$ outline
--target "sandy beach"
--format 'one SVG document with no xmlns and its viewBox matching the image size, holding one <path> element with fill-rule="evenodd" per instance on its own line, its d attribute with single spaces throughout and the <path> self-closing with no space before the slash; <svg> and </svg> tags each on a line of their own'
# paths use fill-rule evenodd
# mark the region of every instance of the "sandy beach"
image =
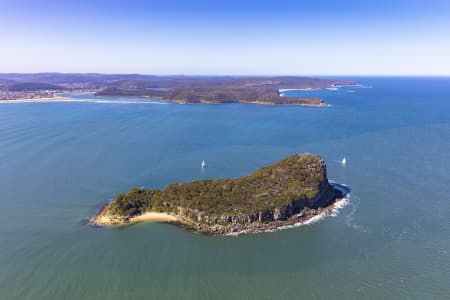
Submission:
<svg viewBox="0 0 450 300">
<path fill-rule="evenodd" d="M 175 216 L 167 214 L 168 213 L 152 212 L 147 212 L 135 217 L 134 217 L 130 219 L 130 222 L 140 222 L 144 221 L 149 222 L 174 222 L 178 220 Z"/>
<path fill-rule="evenodd" d="M 0 100 L 0 103 L 26 103 L 37 102 L 35 103 L 42 102 L 72 102 L 74 101 L 70 98 L 59 96 L 54 96 L 56 97 L 40 98 L 21 99 L 7 100 Z"/>
<path fill-rule="evenodd" d="M 279 93 L 282 93 L 288 91 L 309 91 L 320 90 L 320 88 L 291 88 L 287 89 L 278 89 Z"/>
<path fill-rule="evenodd" d="M 69 96 L 68 97 L 58 96 L 54 96 L 56 97 L 42 98 L 24 99 L 4 100 L 0 100 L 0 104 L 7 104 L 30 103 L 87 103 L 110 104 L 168 104 L 165 102 L 140 100 L 136 101 L 126 100 L 127 101 L 117 100 L 111 100 L 99 98 L 97 100 L 94 95 L 93 98 L 88 98 L 84 99 L 80 98 L 73 98 Z M 141 98 L 147 98 L 146 96 Z"/>
<path fill-rule="evenodd" d="M 126 219 L 122 217 L 116 216 L 106 215 L 102 213 L 95 217 L 91 222 L 101 226 L 106 225 L 125 224 L 141 222 L 176 222 L 178 221 L 177 217 L 166 213 L 156 212 L 146 212 L 140 215 Z"/>
</svg>

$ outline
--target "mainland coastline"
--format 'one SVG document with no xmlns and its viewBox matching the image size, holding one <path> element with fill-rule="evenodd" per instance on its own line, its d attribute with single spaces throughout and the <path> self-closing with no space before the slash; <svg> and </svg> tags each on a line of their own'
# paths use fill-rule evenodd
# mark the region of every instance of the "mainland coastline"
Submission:
<svg viewBox="0 0 450 300">
<path fill-rule="evenodd" d="M 356 85 L 356 81 L 290 76 L 264 77 L 246 76 L 242 77 L 234 76 L 157 76 L 133 74 L 118 74 L 114 75 L 100 74 L 63 74 L 43 73 L 41 74 L 6 74 L 2 81 L 2 74 L 0 74 L 0 103 L 55 102 L 97 102 L 95 101 L 85 101 L 58 96 L 60 93 L 92 92 L 93 96 L 116 96 L 143 98 L 157 98 L 160 102 L 183 104 L 222 104 L 237 103 L 276 106 L 280 105 L 322 107 L 329 106 L 324 100 L 317 97 L 307 96 L 289 96 L 283 93 L 290 90 L 302 90 L 306 91 L 323 89 L 334 90 L 341 86 Z M 102 101 L 100 97 L 98 102 Z"/>
</svg>

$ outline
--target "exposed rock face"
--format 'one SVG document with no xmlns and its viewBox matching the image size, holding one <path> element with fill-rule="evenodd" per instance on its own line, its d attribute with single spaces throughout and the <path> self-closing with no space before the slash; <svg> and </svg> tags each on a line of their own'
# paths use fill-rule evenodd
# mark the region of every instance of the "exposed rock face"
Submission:
<svg viewBox="0 0 450 300">
<path fill-rule="evenodd" d="M 303 222 L 323 212 L 330 212 L 334 203 L 339 199 L 345 196 L 338 190 L 334 188 L 325 181 L 318 193 L 312 198 L 301 198 L 293 200 L 290 204 L 266 210 L 251 214 L 244 214 L 240 213 L 235 215 L 230 214 L 226 214 L 218 216 L 209 216 L 197 211 L 190 211 L 182 210 L 183 213 L 178 214 L 181 223 L 186 226 L 200 232 L 224 235 L 236 233 L 254 233 L 276 229 L 282 226 L 292 225 L 299 222 Z"/>
<path fill-rule="evenodd" d="M 115 200 L 105 206 L 99 214 L 97 218 L 108 216 L 117 223 L 124 223 L 131 218 L 146 211 L 166 212 L 177 217 L 180 224 L 200 232 L 223 235 L 242 232 L 257 232 L 274 229 L 306 220 L 322 212 L 330 211 L 334 202 L 338 199 L 343 197 L 342 193 L 329 184 L 326 174 L 325 162 L 319 157 L 311 154 L 300 154 L 291 156 L 275 164 L 261 169 L 246 177 L 235 179 L 223 179 L 198 181 L 182 184 L 171 184 L 163 190 L 144 190 L 134 189 L 126 194 L 118 195 Z"/>
</svg>

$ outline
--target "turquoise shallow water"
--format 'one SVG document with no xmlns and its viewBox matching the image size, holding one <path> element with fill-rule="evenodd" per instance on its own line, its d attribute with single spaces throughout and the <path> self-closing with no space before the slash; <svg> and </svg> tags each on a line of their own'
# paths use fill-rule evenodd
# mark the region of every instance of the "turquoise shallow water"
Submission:
<svg viewBox="0 0 450 300">
<path fill-rule="evenodd" d="M 333 106 L 325 108 L 272 107 L 245 105 L 187 105 L 143 103 L 138 105 L 139 99 L 104 97 L 102 103 L 40 103 L 0 104 L 0 299 L 306 299 L 450 299 L 450 78 L 355 78 L 361 83 L 372 88 L 342 88 L 337 91 L 288 92 L 292 95 L 319 95 Z M 243 176 L 262 166 L 297 152 L 313 152 L 322 155 L 327 162 L 329 179 L 351 186 L 350 203 L 335 217 L 330 217 L 313 224 L 279 232 L 228 238 L 202 236 L 168 224 L 139 224 L 118 229 L 88 227 L 82 221 L 94 213 L 101 203 L 133 186 L 160 188 L 171 182 L 207 178 Z M 208 164 L 206 171 L 201 173 L 200 162 L 204 159 Z M 337 161 L 347 156 L 347 165 L 344 169 Z M 75 95 L 76 99 L 89 100 L 91 95 Z"/>
</svg>

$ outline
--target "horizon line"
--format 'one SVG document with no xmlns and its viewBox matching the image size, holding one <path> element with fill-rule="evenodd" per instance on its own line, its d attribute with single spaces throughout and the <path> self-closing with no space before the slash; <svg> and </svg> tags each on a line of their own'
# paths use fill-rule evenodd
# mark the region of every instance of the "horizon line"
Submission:
<svg viewBox="0 0 450 300">
<path fill-rule="evenodd" d="M 134 75 L 151 76 L 168 77 L 172 76 L 211 77 L 281 77 L 325 77 L 338 76 L 361 77 L 450 77 L 450 74 L 336 74 L 273 74 L 254 74 L 250 73 L 244 74 L 217 73 L 201 74 L 177 73 L 136 73 L 132 72 L 128 73 L 104 72 L 70 72 L 48 71 L 41 71 L 39 72 L 0 72 L 1 75 L 26 74 L 26 75 L 47 74 L 71 74 L 94 75 Z"/>
</svg>

